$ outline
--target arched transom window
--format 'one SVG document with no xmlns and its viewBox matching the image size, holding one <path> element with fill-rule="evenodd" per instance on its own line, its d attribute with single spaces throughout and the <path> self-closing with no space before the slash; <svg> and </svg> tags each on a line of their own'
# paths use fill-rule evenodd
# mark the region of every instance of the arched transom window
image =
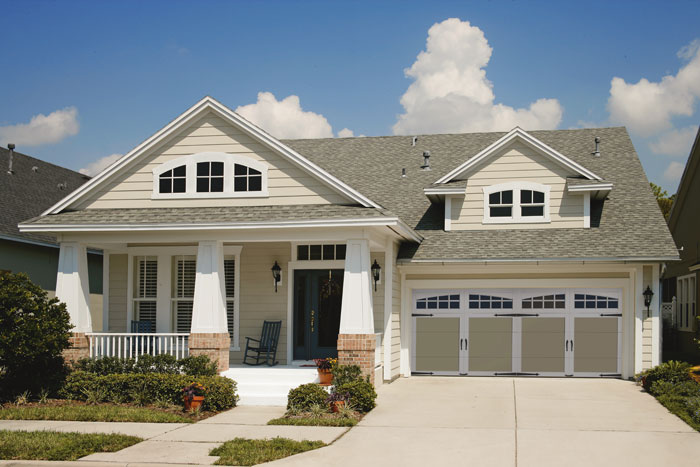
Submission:
<svg viewBox="0 0 700 467">
<path fill-rule="evenodd" d="M 182 157 L 162 164 L 153 170 L 153 199 L 181 198 L 267 197 L 267 165 L 263 162 L 245 156 L 222 153 L 200 153 Z"/>
<path fill-rule="evenodd" d="M 483 188 L 484 196 L 484 210 L 483 223 L 533 223 L 550 222 L 549 203 L 550 186 L 529 182 L 509 182 Z"/>
</svg>

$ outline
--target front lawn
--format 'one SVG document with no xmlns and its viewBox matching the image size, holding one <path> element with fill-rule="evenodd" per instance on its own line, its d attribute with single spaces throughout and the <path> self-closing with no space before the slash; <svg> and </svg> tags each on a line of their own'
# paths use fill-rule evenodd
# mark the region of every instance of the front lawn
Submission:
<svg viewBox="0 0 700 467">
<path fill-rule="evenodd" d="M 356 425 L 361 418 L 361 414 L 355 413 L 349 416 L 330 413 L 318 414 L 318 415 L 307 412 L 296 414 L 288 414 L 280 418 L 273 419 L 267 422 L 268 425 L 285 425 L 308 426 L 321 426 L 344 427 L 351 427 Z"/>
<path fill-rule="evenodd" d="M 53 420 L 76 421 L 127 422 L 176 423 L 191 423 L 205 417 L 203 413 L 191 414 L 184 412 L 179 407 L 174 409 L 150 407 L 141 407 L 129 405 L 107 404 L 90 405 L 76 401 L 64 401 L 56 400 L 49 403 L 30 403 L 23 405 L 6 405 L 0 409 L 0 420 Z"/>
<path fill-rule="evenodd" d="M 322 447 L 327 445 L 320 441 L 295 441 L 290 439 L 277 437 L 273 439 L 255 440 L 240 438 L 233 439 L 214 449 L 210 453 L 211 456 L 220 456 L 220 459 L 214 464 L 221 465 L 250 466 L 283 458 Z"/>
<path fill-rule="evenodd" d="M 65 433 L 46 431 L 14 431 L 0 430 L 0 459 L 9 460 L 34 460 L 73 461 L 90 454 L 98 452 L 115 452 L 142 441 L 142 439 L 137 437 L 118 434 L 99 434 Z"/>
</svg>

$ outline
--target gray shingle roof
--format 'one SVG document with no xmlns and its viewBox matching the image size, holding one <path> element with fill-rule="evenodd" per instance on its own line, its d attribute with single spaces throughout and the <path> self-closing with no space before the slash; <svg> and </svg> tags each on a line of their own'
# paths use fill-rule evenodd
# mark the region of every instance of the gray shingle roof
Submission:
<svg viewBox="0 0 700 467">
<path fill-rule="evenodd" d="M 6 237 L 38 241 L 49 243 L 55 243 L 55 237 L 48 235 L 29 233 L 20 233 L 17 224 L 38 215 L 50 207 L 87 181 L 89 177 L 73 171 L 26 155 L 15 151 L 13 159 L 13 175 L 8 174 L 9 160 L 9 150 L 0 146 L 0 214 L 0 235 Z M 58 184 L 66 184 L 65 189 L 60 189 Z"/>
<path fill-rule="evenodd" d="M 293 140 L 283 142 L 385 208 L 395 213 L 426 239 L 420 244 L 403 244 L 398 257 L 404 260 L 439 260 L 461 259 L 470 260 L 546 258 L 623 258 L 677 257 L 676 249 L 635 150 L 624 127 L 594 129 L 534 131 L 528 133 L 614 185 L 607 199 L 593 204 L 590 229 L 556 229 L 481 231 L 443 231 L 443 206 L 430 203 L 422 190 L 497 140 L 506 133 L 480 133 L 419 136 L 417 146 L 411 146 L 411 136 Z M 424 150 L 430 150 L 431 171 L 420 170 Z M 591 156 L 596 135 L 601 138 L 601 157 Z M 406 168 L 407 177 L 401 178 L 402 168 Z"/>
</svg>

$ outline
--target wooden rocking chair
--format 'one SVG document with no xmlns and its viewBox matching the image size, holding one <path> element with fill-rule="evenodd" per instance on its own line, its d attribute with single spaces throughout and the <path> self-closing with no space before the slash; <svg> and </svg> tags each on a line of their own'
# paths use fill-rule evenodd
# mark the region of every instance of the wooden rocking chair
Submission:
<svg viewBox="0 0 700 467">
<path fill-rule="evenodd" d="M 269 366 L 273 366 L 279 363 L 276 359 L 277 346 L 281 328 L 281 321 L 264 321 L 260 339 L 255 339 L 247 336 L 246 346 L 243 363 L 250 365 L 260 365 L 265 363 Z M 251 359 L 255 358 L 255 363 L 246 362 L 249 357 L 249 351 L 257 355 L 250 355 Z M 253 340 L 253 345 L 250 344 Z"/>
</svg>

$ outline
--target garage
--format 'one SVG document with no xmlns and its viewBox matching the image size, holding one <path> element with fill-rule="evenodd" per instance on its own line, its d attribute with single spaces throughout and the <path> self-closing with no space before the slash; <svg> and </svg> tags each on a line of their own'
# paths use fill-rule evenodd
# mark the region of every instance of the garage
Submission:
<svg viewBox="0 0 700 467">
<path fill-rule="evenodd" d="M 413 335 L 411 353 L 413 374 L 424 375 L 621 377 L 621 361 L 622 291 L 618 289 L 571 289 L 503 289 L 419 290 L 413 293 L 412 328 Z"/>
</svg>

